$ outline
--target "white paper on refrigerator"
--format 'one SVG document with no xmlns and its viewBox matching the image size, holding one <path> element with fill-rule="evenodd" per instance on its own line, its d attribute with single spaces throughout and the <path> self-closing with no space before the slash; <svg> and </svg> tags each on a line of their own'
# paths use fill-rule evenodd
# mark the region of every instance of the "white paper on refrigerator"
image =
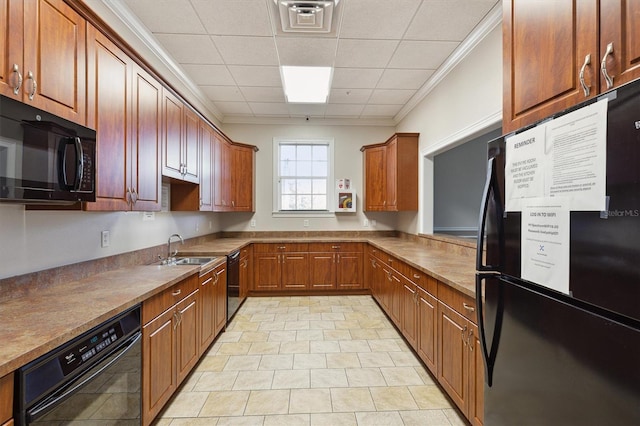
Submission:
<svg viewBox="0 0 640 426">
<path fill-rule="evenodd" d="M 545 188 L 544 179 L 545 174 L 544 169 L 546 160 L 545 147 L 545 125 L 540 125 L 521 133 L 506 138 L 505 169 L 505 187 L 506 211 L 521 211 L 523 200 L 538 197 L 543 197 Z"/>
<path fill-rule="evenodd" d="M 521 278 L 563 293 L 569 294 L 570 242 L 570 221 L 569 200 L 559 197 L 545 198 L 529 199 L 523 204 L 521 230 Z"/>
</svg>

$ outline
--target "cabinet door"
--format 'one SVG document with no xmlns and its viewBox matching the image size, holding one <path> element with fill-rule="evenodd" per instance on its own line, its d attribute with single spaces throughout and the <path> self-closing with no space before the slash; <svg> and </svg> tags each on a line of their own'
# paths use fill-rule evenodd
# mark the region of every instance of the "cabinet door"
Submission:
<svg viewBox="0 0 640 426">
<path fill-rule="evenodd" d="M 396 137 L 386 146 L 385 159 L 386 157 L 386 193 L 384 210 L 396 211 L 398 209 L 397 196 L 397 185 L 398 173 L 401 172 L 397 170 L 398 148 L 398 142 Z"/>
<path fill-rule="evenodd" d="M 591 87 L 589 98 L 600 91 L 598 74 L 600 62 L 598 55 L 598 0 L 577 1 L 573 0 L 508 0 L 503 2 L 503 60 L 504 64 L 503 81 L 504 86 L 503 123 L 503 133 L 507 133 L 555 113 L 586 99 L 579 77 L 586 56 L 591 55 L 590 64 L 585 67 L 585 84 Z"/>
<path fill-rule="evenodd" d="M 607 72 L 613 79 L 613 85 L 618 86 L 640 77 L 640 2 L 636 1 L 607 0 L 600 2 L 600 60 L 604 56 L 609 44 L 613 44 L 613 52 L 607 56 L 606 63 Z M 601 91 L 607 90 L 607 83 L 605 77 L 600 73 L 600 83 Z"/>
<path fill-rule="evenodd" d="M 337 253 L 336 258 L 337 274 L 336 281 L 338 289 L 358 289 L 363 288 L 363 253 Z"/>
<path fill-rule="evenodd" d="M 463 412 L 467 412 L 466 404 L 468 403 L 468 353 L 465 339 L 468 331 L 468 321 L 445 304 L 438 302 L 438 329 L 439 333 L 438 346 L 438 364 L 437 377 L 439 382 L 451 398 Z"/>
<path fill-rule="evenodd" d="M 216 335 L 225 328 L 227 319 L 227 273 L 226 264 L 217 268 L 214 272 L 215 303 L 216 307 L 215 312 L 215 329 Z"/>
<path fill-rule="evenodd" d="M 282 263 L 282 288 L 300 290 L 309 288 L 309 257 L 308 253 L 289 253 L 281 255 Z"/>
<path fill-rule="evenodd" d="M 247 296 L 249 288 L 252 288 L 251 283 L 252 274 L 251 273 L 251 260 L 252 256 L 250 254 L 240 259 L 240 277 L 239 275 L 240 283 L 240 298 L 243 299 Z"/>
<path fill-rule="evenodd" d="M 200 277 L 200 289 L 199 294 L 200 304 L 200 329 L 199 354 L 203 355 L 215 338 L 215 300 L 216 296 L 215 292 L 213 271 L 211 271 Z"/>
<path fill-rule="evenodd" d="M 199 187 L 200 199 L 199 201 L 200 211 L 213 211 L 213 202 L 212 198 L 213 194 L 213 189 L 212 185 L 213 181 L 212 169 L 213 165 L 213 146 L 214 142 L 213 135 L 214 133 L 212 128 L 208 124 L 201 120 L 200 125 L 200 146 L 201 152 L 200 156 L 201 160 L 200 183 Z"/>
<path fill-rule="evenodd" d="M 24 23 L 23 16 L 23 12 L 24 0 L 0 0 L 0 94 L 11 97 L 15 99 L 22 100 L 23 92 L 23 86 L 25 74 L 23 64 L 23 27 Z"/>
<path fill-rule="evenodd" d="M 334 253 L 310 253 L 309 258 L 310 284 L 310 288 L 314 290 L 319 290 L 336 289 L 336 261 Z"/>
<path fill-rule="evenodd" d="M 385 173 L 386 165 L 385 146 L 370 148 L 365 149 L 364 154 L 365 162 L 364 166 L 365 182 L 365 192 L 364 196 L 365 210 L 370 211 L 381 211 L 385 209 L 386 199 L 386 178 Z"/>
<path fill-rule="evenodd" d="M 213 168 L 214 180 L 213 185 L 214 191 L 213 195 L 214 211 L 225 211 L 229 210 L 230 188 L 230 158 L 231 151 L 230 144 L 220 135 L 216 132 L 214 147 L 214 170 Z"/>
<path fill-rule="evenodd" d="M 24 47 L 23 100 L 39 108 L 80 124 L 86 124 L 86 21 L 62 0 L 33 0 L 24 2 Z"/>
<path fill-rule="evenodd" d="M 437 353 L 437 322 L 438 318 L 437 309 L 437 299 L 418 286 L 418 331 L 417 352 L 421 359 L 434 375 L 437 374 L 437 363 L 436 359 Z"/>
<path fill-rule="evenodd" d="M 263 253 L 265 254 L 256 254 L 254 257 L 254 290 L 258 291 L 279 290 L 281 287 L 281 271 L 280 254 Z"/>
<path fill-rule="evenodd" d="M 176 179 L 182 179 L 182 144 L 183 132 L 182 128 L 183 124 L 183 104 L 180 100 L 167 90 L 163 90 L 163 159 L 162 174 Z"/>
<path fill-rule="evenodd" d="M 174 308 L 163 313 L 143 327 L 142 396 L 142 425 L 149 425 L 154 418 L 160 411 L 177 388 L 176 341 L 175 325 L 177 321 Z"/>
<path fill-rule="evenodd" d="M 135 64 L 133 71 L 133 91 L 131 108 L 132 112 L 131 141 L 131 177 L 132 209 L 142 211 L 159 211 L 161 207 L 161 143 L 162 103 L 162 87 L 159 82 Z"/>
<path fill-rule="evenodd" d="M 87 124 L 97 131 L 96 176 L 96 203 L 86 203 L 87 210 L 106 210 L 121 211 L 130 209 L 131 195 L 131 172 L 130 163 L 131 131 L 129 110 L 131 91 L 132 60 L 104 35 L 92 26 L 88 28 L 88 74 L 89 78 L 88 93 Z"/>
<path fill-rule="evenodd" d="M 397 327 L 401 328 L 401 324 L 402 304 L 402 291 L 403 287 L 401 282 L 400 277 L 395 271 L 391 271 L 391 277 L 389 291 L 389 306 L 390 308 L 389 313 L 393 322 L 394 322 Z"/>
<path fill-rule="evenodd" d="M 12 418 L 13 414 L 13 405 L 14 383 L 14 378 L 13 373 L 10 373 L 0 378 L 0 422 L 8 421 Z"/>
<path fill-rule="evenodd" d="M 199 360 L 199 350 L 200 346 L 198 340 L 199 331 L 198 302 L 197 290 L 176 304 L 176 313 L 178 317 L 178 321 L 176 325 L 177 383 L 180 384 L 186 377 Z"/>
<path fill-rule="evenodd" d="M 187 107 L 183 107 L 184 113 L 184 125 L 185 133 L 183 139 L 182 159 L 184 173 L 183 180 L 198 184 L 199 182 L 200 163 L 199 158 L 199 140 L 200 120 L 196 113 Z"/>
<path fill-rule="evenodd" d="M 253 149 L 245 147 L 235 146 L 232 149 L 232 157 L 233 167 L 231 171 L 231 187 L 232 197 L 231 202 L 233 211 L 254 211 L 253 202 L 253 192 L 254 188 L 253 181 L 253 157 L 254 153 Z"/>
<path fill-rule="evenodd" d="M 417 290 L 415 285 L 405 278 L 402 278 L 402 319 L 402 325 L 401 329 L 404 337 L 414 350 L 417 346 L 418 332 L 418 321 L 417 298 Z"/>
</svg>

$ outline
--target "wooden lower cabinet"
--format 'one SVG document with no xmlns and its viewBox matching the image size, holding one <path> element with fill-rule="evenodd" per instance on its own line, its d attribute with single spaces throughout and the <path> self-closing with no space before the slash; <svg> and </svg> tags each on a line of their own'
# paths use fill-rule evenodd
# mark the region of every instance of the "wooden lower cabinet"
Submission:
<svg viewBox="0 0 640 426">
<path fill-rule="evenodd" d="M 216 336 L 225 329 L 227 318 L 227 271 L 226 262 L 214 269 L 214 282 L 215 304 L 214 327 Z"/>
<path fill-rule="evenodd" d="M 284 290 L 305 290 L 309 289 L 309 253 L 284 253 L 280 255 L 281 267 L 281 288 Z"/>
<path fill-rule="evenodd" d="M 199 358 L 198 338 L 200 325 L 199 314 L 199 284 L 198 275 L 193 275 L 143 302 L 142 311 L 143 324 L 142 333 L 142 425 L 149 425 L 171 397 L 181 382 L 196 364 Z"/>
<path fill-rule="evenodd" d="M 13 425 L 13 406 L 14 384 L 14 375 L 12 373 L 0 378 L 0 423 L 4 426 Z"/>
<path fill-rule="evenodd" d="M 438 318 L 437 307 L 437 299 L 428 292 L 419 287 L 417 288 L 418 312 L 417 348 L 416 350 L 420 358 L 434 375 L 437 374 L 437 322 Z"/>
<path fill-rule="evenodd" d="M 404 277 L 403 276 L 401 281 L 402 285 L 402 325 L 401 329 L 405 338 L 411 347 L 415 350 L 417 349 L 418 335 L 418 316 L 419 312 L 418 297 L 418 288 L 416 284 Z"/>
<path fill-rule="evenodd" d="M 310 288 L 313 290 L 333 290 L 364 289 L 364 249 L 362 243 L 314 243 L 309 245 L 309 252 Z"/>
<path fill-rule="evenodd" d="M 252 288 L 253 274 L 252 275 L 253 267 L 253 248 L 251 245 L 240 250 L 240 269 L 239 282 L 240 290 L 239 288 L 240 298 L 242 299 L 246 298 L 248 294 L 249 289 Z"/>
</svg>

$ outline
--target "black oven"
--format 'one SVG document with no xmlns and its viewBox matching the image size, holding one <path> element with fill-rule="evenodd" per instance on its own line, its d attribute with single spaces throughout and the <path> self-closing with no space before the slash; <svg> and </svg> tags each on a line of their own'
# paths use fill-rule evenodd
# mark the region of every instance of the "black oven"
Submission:
<svg viewBox="0 0 640 426">
<path fill-rule="evenodd" d="M 96 131 L 90 129 L 4 96 L 0 96 L 0 201 L 9 201 L 27 203 L 73 203 L 79 201 L 95 201 L 96 194 L 95 189 Z"/>
<path fill-rule="evenodd" d="M 140 309 L 138 305 L 79 336 L 19 369 L 16 378 L 15 414 L 18 425 L 45 424 L 51 425 L 72 424 L 98 424 L 139 425 L 141 416 L 141 344 Z"/>
</svg>

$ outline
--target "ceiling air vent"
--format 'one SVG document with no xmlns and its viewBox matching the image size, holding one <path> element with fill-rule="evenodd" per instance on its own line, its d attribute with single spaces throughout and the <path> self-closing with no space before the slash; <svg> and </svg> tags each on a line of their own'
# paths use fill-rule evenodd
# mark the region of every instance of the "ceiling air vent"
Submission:
<svg viewBox="0 0 640 426">
<path fill-rule="evenodd" d="M 333 12 L 340 0 L 273 0 L 278 7 L 282 29 L 284 33 L 299 32 L 322 33 L 331 33 Z"/>
</svg>

